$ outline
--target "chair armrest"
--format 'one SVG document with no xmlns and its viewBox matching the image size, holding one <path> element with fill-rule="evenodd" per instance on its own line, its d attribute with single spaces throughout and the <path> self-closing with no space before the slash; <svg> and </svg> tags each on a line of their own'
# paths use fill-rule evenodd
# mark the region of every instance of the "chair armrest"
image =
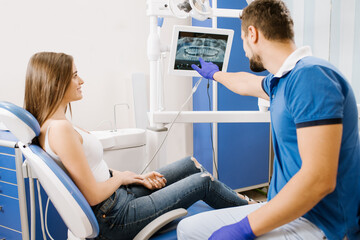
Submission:
<svg viewBox="0 0 360 240">
<path fill-rule="evenodd" d="M 188 211 L 182 208 L 179 208 L 166 213 L 158 217 L 151 222 L 147 225 L 135 236 L 134 240 L 146 240 L 148 239 L 161 228 L 170 222 L 178 218 L 186 215 Z"/>
</svg>

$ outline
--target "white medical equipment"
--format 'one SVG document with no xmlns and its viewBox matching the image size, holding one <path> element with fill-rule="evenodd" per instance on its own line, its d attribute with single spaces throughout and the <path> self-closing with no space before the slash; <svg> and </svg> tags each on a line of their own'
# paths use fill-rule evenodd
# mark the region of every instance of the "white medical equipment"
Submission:
<svg viewBox="0 0 360 240">
<path fill-rule="evenodd" d="M 150 30 L 147 42 L 147 54 L 150 65 L 150 113 L 161 110 L 160 104 L 158 97 L 162 95 L 163 89 L 163 85 L 161 82 L 160 77 L 162 73 L 159 70 L 161 54 L 168 51 L 169 47 L 161 44 L 158 28 L 158 19 L 161 17 L 174 17 L 181 18 L 194 17 L 200 20 L 204 20 L 211 17 L 217 16 L 238 18 L 243 10 L 225 9 L 217 9 L 216 7 L 210 8 L 209 0 L 147 0 L 147 12 L 146 12 L 150 19 Z M 163 124 L 155 124 L 150 117 L 150 128 L 163 128 Z"/>
<path fill-rule="evenodd" d="M 206 62 L 212 62 L 217 65 L 221 71 L 226 71 L 230 54 L 234 31 L 229 29 L 218 29 L 202 27 L 182 26 L 174 26 L 170 51 L 169 64 L 169 73 L 172 74 L 187 76 L 201 76 L 190 66 L 193 64 L 200 66 L 199 57 L 203 58 Z"/>
<path fill-rule="evenodd" d="M 121 171 L 131 171 L 139 174 L 146 164 L 147 161 L 146 156 L 146 132 L 144 129 L 136 128 L 125 128 L 123 129 L 100 131 L 91 131 L 91 134 L 95 135 L 99 140 L 103 147 L 103 158 L 107 164 L 110 169 Z"/>
<path fill-rule="evenodd" d="M 93 238 L 97 236 L 99 232 L 99 226 L 92 210 L 85 198 L 70 178 L 43 149 L 32 143 L 33 139 L 40 134 L 40 126 L 34 117 L 24 109 L 8 102 L 0 102 L 0 120 L 13 134 L 19 141 L 17 144 L 26 159 L 24 163 L 23 172 L 24 176 L 30 179 L 37 178 L 68 228 L 68 239 L 72 240 L 89 238 Z M 147 239 L 160 228 L 176 218 L 186 215 L 187 211 L 184 209 L 176 209 L 165 214 L 159 217 L 145 227 L 134 239 L 139 240 Z M 31 221 L 31 240 L 35 239 L 35 222 Z M 33 199 L 34 194 L 32 191 L 29 199 Z M 30 206 L 35 207 L 34 202 Z M 35 213 L 35 209 L 30 212 Z M 34 220 L 33 215 L 30 219 Z M 30 190 L 33 189 L 30 185 Z"/>
<path fill-rule="evenodd" d="M 150 27 L 149 36 L 147 42 L 147 53 L 150 66 L 150 98 L 149 121 L 150 125 L 148 128 L 147 137 L 148 154 L 151 158 L 161 145 L 168 129 L 164 127 L 165 124 L 174 122 L 181 123 L 214 123 L 213 132 L 215 159 L 214 167 L 217 163 L 217 127 L 216 123 L 221 122 L 270 122 L 270 116 L 268 112 L 240 111 L 217 111 L 217 83 L 213 81 L 213 111 L 182 111 L 180 115 L 178 111 L 163 111 L 163 101 L 162 97 L 164 92 L 161 68 L 161 55 L 166 52 L 169 48 L 161 43 L 159 33 L 158 19 L 164 17 L 171 17 L 182 18 L 193 17 L 201 21 L 212 17 L 213 27 L 218 33 L 217 24 L 217 17 L 239 18 L 243 10 L 233 9 L 218 9 L 216 0 L 212 0 L 212 7 L 210 7 L 209 0 L 147 0 L 147 14 L 150 19 Z M 164 155 L 161 150 L 155 160 L 160 166 L 166 163 Z M 245 0 L 249 3 L 253 0 Z M 260 108 L 266 110 L 266 106 Z"/>
</svg>

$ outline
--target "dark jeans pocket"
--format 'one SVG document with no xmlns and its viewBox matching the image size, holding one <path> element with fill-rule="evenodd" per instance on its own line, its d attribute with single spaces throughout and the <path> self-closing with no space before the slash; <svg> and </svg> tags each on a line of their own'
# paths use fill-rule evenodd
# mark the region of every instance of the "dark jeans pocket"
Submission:
<svg viewBox="0 0 360 240">
<path fill-rule="evenodd" d="M 116 204 L 117 204 L 118 200 L 118 196 L 117 192 L 115 192 L 106 200 L 105 201 L 100 208 L 100 211 L 104 214 L 109 214 Z"/>
<path fill-rule="evenodd" d="M 95 207 L 94 211 L 97 218 L 99 222 L 99 224 L 102 223 L 106 223 L 110 220 L 114 218 L 114 214 L 116 214 L 112 212 L 113 209 L 116 205 L 118 201 L 118 195 L 116 191 L 110 196 L 110 197 Z"/>
</svg>

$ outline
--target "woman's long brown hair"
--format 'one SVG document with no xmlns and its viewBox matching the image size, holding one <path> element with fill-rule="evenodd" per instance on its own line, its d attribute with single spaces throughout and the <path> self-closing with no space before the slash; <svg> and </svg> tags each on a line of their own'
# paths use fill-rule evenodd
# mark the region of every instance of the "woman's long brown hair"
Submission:
<svg viewBox="0 0 360 240">
<path fill-rule="evenodd" d="M 72 79 L 73 73 L 73 57 L 63 53 L 45 52 L 41 52 L 33 55 L 30 60 L 27 68 L 25 89 L 24 108 L 30 112 L 38 121 L 41 126 L 56 110 L 59 106 Z M 70 112 L 71 111 L 71 107 L 69 103 Z"/>
</svg>

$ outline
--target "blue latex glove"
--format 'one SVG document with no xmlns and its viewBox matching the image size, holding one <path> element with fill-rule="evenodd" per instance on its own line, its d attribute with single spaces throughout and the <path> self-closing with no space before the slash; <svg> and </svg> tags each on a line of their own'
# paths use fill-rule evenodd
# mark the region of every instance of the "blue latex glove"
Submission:
<svg viewBox="0 0 360 240">
<path fill-rule="evenodd" d="M 199 58 L 200 64 L 201 64 L 201 68 L 194 64 L 191 65 L 191 67 L 195 70 L 202 76 L 207 79 L 215 80 L 213 78 L 213 76 L 216 72 L 220 71 L 218 66 L 215 64 L 211 62 L 206 62 L 201 58 Z"/>
<path fill-rule="evenodd" d="M 252 230 L 248 220 L 248 217 L 243 218 L 241 221 L 234 224 L 228 225 L 221 228 L 214 232 L 209 239 L 210 240 L 236 240 L 252 240 L 256 238 Z"/>
</svg>

